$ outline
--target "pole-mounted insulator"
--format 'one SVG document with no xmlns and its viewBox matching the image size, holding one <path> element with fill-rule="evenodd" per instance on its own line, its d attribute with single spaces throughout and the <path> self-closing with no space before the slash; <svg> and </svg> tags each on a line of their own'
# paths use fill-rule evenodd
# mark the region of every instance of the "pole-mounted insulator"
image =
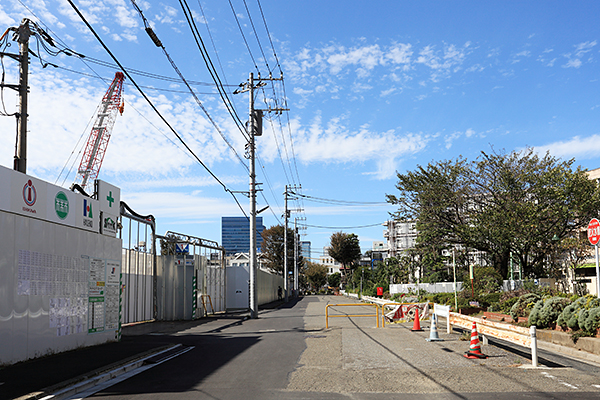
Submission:
<svg viewBox="0 0 600 400">
<path fill-rule="evenodd" d="M 162 48 L 163 46 L 160 40 L 155 33 L 151 27 L 146 27 L 145 30 L 155 45 Z"/>
</svg>

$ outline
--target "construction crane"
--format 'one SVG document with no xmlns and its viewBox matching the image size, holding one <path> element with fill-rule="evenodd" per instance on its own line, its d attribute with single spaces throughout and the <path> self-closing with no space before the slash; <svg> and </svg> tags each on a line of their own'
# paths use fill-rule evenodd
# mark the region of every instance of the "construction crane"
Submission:
<svg viewBox="0 0 600 400">
<path fill-rule="evenodd" d="M 103 98 L 98 108 L 97 116 L 87 141 L 73 186 L 78 183 L 85 191 L 87 185 L 94 181 L 98 176 L 112 131 L 116 118 L 117 112 L 123 114 L 122 91 L 124 76 L 123 72 L 116 72 L 115 76 Z"/>
</svg>

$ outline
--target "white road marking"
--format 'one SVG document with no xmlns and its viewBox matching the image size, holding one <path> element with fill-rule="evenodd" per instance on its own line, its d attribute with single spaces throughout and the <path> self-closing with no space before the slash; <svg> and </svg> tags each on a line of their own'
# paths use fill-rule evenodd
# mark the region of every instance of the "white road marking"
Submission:
<svg viewBox="0 0 600 400">
<path fill-rule="evenodd" d="M 183 349 L 179 352 L 165 358 L 155 363 L 144 365 L 105 381 L 88 389 L 66 398 L 64 400 L 82 400 L 96 393 L 121 382 L 154 367 L 192 350 L 195 346 L 190 346 L 190 347 Z M 44 397 L 39 400 L 51 400 L 56 398 L 62 393 L 67 392 L 72 388 L 66 388 L 54 394 Z M 155 357 L 160 353 L 149 356 L 145 359 L 148 359 Z M 104 375 L 110 376 L 111 372 L 109 372 Z M 86 385 L 84 381 L 81 385 Z M 170 350 L 168 348 L 165 352 Z"/>
</svg>

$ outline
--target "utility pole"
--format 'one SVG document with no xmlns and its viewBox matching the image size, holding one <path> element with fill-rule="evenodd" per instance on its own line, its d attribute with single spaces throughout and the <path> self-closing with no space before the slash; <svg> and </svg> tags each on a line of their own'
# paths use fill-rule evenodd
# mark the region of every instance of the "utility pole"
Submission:
<svg viewBox="0 0 600 400">
<path fill-rule="evenodd" d="M 253 73 L 250 73 L 248 82 L 249 94 L 249 122 L 248 126 L 249 130 L 250 164 L 249 176 L 250 180 L 249 187 L 250 209 L 250 299 L 250 308 L 251 318 L 255 319 L 258 318 L 258 311 L 256 285 L 257 277 L 256 252 L 256 185 L 255 162 L 255 144 L 254 101 L 254 84 Z"/>
<path fill-rule="evenodd" d="M 299 249 L 299 236 L 297 222 L 299 220 L 304 220 L 304 217 L 295 217 L 295 246 L 294 251 L 295 249 L 294 262 L 295 262 L 294 267 L 294 287 L 295 297 L 298 297 L 299 291 L 299 268 L 298 264 L 299 254 L 298 255 Z"/>
<path fill-rule="evenodd" d="M 293 273 L 294 279 L 294 297 L 298 298 L 298 235 L 297 218 L 295 218 L 294 223 L 294 275 Z"/>
<path fill-rule="evenodd" d="M 254 74 L 250 72 L 248 81 L 241 85 L 243 89 L 237 89 L 234 94 L 249 91 L 249 116 L 248 129 L 249 141 L 248 145 L 249 171 L 250 226 L 250 260 L 249 264 L 250 279 L 249 286 L 250 302 L 249 306 L 250 310 L 250 317 L 254 319 L 258 318 L 257 289 L 257 251 L 256 238 L 257 234 L 256 223 L 256 188 L 255 157 L 255 136 L 262 136 L 262 114 L 264 110 L 256 110 L 254 107 L 254 90 L 266 85 L 266 81 L 284 80 L 282 77 L 278 78 L 261 78 L 260 73 L 255 84 Z M 279 112 L 285 109 L 268 109 L 267 112 L 274 111 Z"/>
<path fill-rule="evenodd" d="M 288 228 L 288 220 L 290 216 L 290 211 L 292 211 L 288 209 L 288 203 L 289 191 L 293 191 L 298 189 L 300 187 L 285 185 L 284 199 L 285 199 L 284 203 L 285 209 L 284 216 L 285 220 L 284 231 L 284 283 L 285 301 L 288 302 L 288 283 L 289 279 L 288 268 L 287 234 Z M 297 282 L 297 275 L 296 280 Z"/>
<path fill-rule="evenodd" d="M 24 18 L 17 31 L 16 35 L 19 46 L 20 76 L 18 89 L 19 97 L 19 111 L 17 115 L 17 139 L 16 152 L 14 158 L 14 170 L 24 173 L 26 173 L 27 152 L 27 120 L 28 116 L 27 112 L 28 104 L 28 69 L 29 57 L 28 59 L 29 48 L 28 44 L 31 33 L 29 26 L 29 19 Z"/>
<path fill-rule="evenodd" d="M 290 213 L 288 209 L 288 185 L 286 185 L 284 195 L 284 204 L 285 212 L 284 210 L 285 215 L 284 216 L 285 220 L 284 229 L 284 285 L 284 300 L 287 304 L 288 300 L 288 260 L 287 253 L 288 255 L 287 246 L 287 240 L 288 220 Z"/>
</svg>

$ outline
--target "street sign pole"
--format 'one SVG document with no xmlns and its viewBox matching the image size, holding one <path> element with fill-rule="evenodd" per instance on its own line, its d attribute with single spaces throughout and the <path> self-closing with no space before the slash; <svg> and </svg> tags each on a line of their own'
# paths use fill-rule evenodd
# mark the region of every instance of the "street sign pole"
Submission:
<svg viewBox="0 0 600 400">
<path fill-rule="evenodd" d="M 590 243 L 595 246 L 596 275 L 596 283 L 597 297 L 600 297 L 600 277 L 599 256 L 599 252 L 598 245 L 600 241 L 600 222 L 595 218 L 593 218 L 588 225 L 587 233 Z"/>
<path fill-rule="evenodd" d="M 597 288 L 597 297 L 600 298 L 600 276 L 599 257 L 599 253 L 598 244 L 596 244 L 595 247 L 595 253 L 596 271 L 597 285 L 596 290 Z"/>
</svg>

